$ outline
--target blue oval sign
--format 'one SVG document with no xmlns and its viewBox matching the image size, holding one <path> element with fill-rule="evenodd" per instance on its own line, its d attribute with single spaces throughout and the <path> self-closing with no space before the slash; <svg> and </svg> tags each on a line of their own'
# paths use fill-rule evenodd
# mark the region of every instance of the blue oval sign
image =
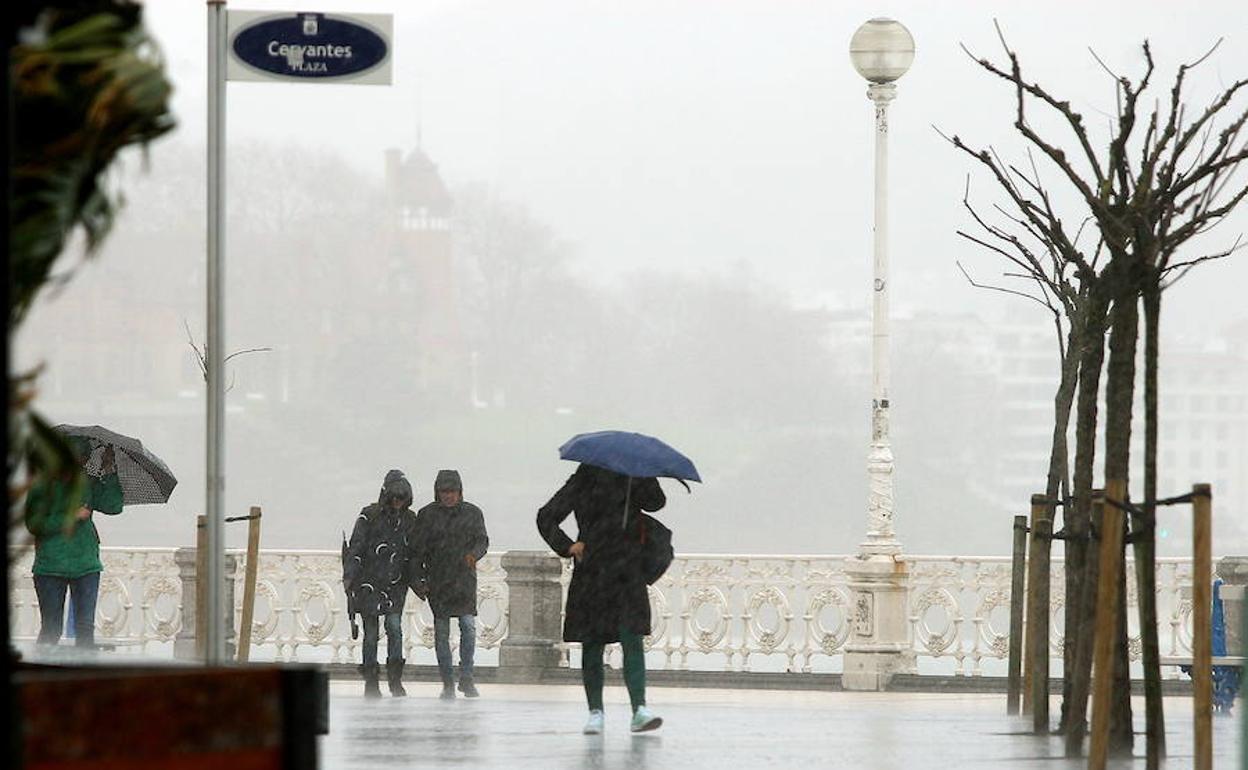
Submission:
<svg viewBox="0 0 1248 770">
<path fill-rule="evenodd" d="M 320 13 L 299 13 L 280 17 L 268 16 L 241 27 L 230 42 L 233 54 L 248 67 L 275 75 L 298 79 L 319 79 L 355 76 L 368 72 L 385 62 L 390 50 L 386 39 L 374 29 L 351 20 Z"/>
</svg>

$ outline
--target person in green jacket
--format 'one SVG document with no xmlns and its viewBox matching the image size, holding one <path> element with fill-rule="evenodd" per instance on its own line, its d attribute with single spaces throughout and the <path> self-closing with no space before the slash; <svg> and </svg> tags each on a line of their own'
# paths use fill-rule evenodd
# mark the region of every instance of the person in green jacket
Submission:
<svg viewBox="0 0 1248 770">
<path fill-rule="evenodd" d="M 93 647 L 95 610 L 102 567 L 99 536 L 92 520 L 93 511 L 115 514 L 122 512 L 123 492 L 115 469 L 113 449 L 106 446 L 100 477 L 87 476 L 84 484 L 75 487 L 72 477 L 44 479 L 34 484 L 28 493 L 25 514 L 26 527 L 35 538 L 35 557 L 32 573 L 41 616 L 39 644 L 58 644 L 63 631 L 65 598 L 68 589 L 74 616 L 74 630 L 77 647 Z M 74 448 L 84 463 L 90 447 L 83 440 L 73 438 Z M 79 497 L 75 505 L 67 505 L 66 497 L 77 491 Z M 69 522 L 56 512 L 71 510 Z"/>
</svg>

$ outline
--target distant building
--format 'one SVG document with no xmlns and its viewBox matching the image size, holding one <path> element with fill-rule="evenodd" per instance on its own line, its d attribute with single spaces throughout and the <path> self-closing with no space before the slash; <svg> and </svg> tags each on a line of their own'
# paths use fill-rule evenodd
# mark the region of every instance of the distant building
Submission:
<svg viewBox="0 0 1248 770">
<path fill-rule="evenodd" d="M 904 445 L 897 455 L 898 495 L 917 484 L 925 491 L 936 489 L 940 466 L 967 478 L 965 493 L 985 498 L 1002 517 L 1027 513 L 1031 494 L 1045 492 L 1054 423 L 1054 405 L 1060 365 L 1055 332 L 1042 323 L 990 322 L 968 315 L 927 313 L 894 319 L 892 332 L 893 446 Z M 1248 323 L 1228 329 L 1221 339 L 1194 341 L 1175 339 L 1162 342 L 1158 496 L 1180 495 L 1199 481 L 1214 485 L 1215 548 L 1219 553 L 1248 550 Z M 829 346 L 844 353 L 842 375 L 870 390 L 870 320 L 860 312 L 834 315 L 829 326 Z M 1190 554 L 1190 514 L 1177 511 L 1159 513 L 1160 553 L 1167 555 Z M 1141 360 L 1132 434 L 1131 497 L 1138 502 L 1143 496 L 1144 409 Z M 909 458 L 904 451 L 908 433 L 951 432 L 936 458 Z M 1094 483 L 1101 486 L 1104 451 L 1104 403 L 1102 398 Z M 946 410 L 975 421 L 978 436 L 948 425 Z M 1074 414 L 1068 431 L 1070 459 L 1074 462 Z M 900 515 L 901 528 L 915 526 Z"/>
<path fill-rule="evenodd" d="M 1188 491 L 1193 483 L 1210 482 L 1214 489 L 1215 532 L 1219 543 L 1248 547 L 1248 335 L 1243 330 L 1230 329 L 1224 338 L 1196 341 L 1179 339 L 1163 340 L 1160 367 L 1158 495 L 1165 498 Z M 997 376 L 1001 389 L 1001 448 L 997 469 L 999 500 L 1004 511 L 1022 512 L 1031 493 L 1043 492 L 1052 438 L 1055 396 L 1059 372 L 1055 337 L 1038 325 L 1004 325 L 995 327 L 994 340 Z M 1143 497 L 1144 412 L 1142 353 L 1137 372 L 1132 440 L 1131 497 L 1138 502 Z M 1167 549 L 1163 541 L 1163 552 L 1186 553 L 1191 521 L 1185 513 L 1159 514 L 1159 537 L 1182 544 Z M 1101 485 L 1104 450 L 1104 401 L 1102 392 L 1095 483 Z M 1074 415 L 1068 436 L 1072 461 L 1074 454 Z"/>
<path fill-rule="evenodd" d="M 1163 344 L 1160 377 L 1159 495 L 1164 497 L 1188 491 L 1193 483 L 1212 483 L 1215 542 L 1232 541 L 1248 548 L 1248 354 L 1241 336 L 1237 343 L 1221 340 L 1208 341 L 1201 345 Z M 1190 517 L 1185 512 L 1159 517 L 1159 534 L 1186 539 L 1190 530 Z M 1135 451 L 1142 451 L 1143 435 L 1133 436 Z"/>
<path fill-rule="evenodd" d="M 405 298 L 404 312 L 410 313 L 410 337 L 404 341 L 403 354 L 416 357 L 416 387 L 441 394 L 454 393 L 457 404 L 467 404 L 470 399 L 470 352 L 467 348 L 463 326 L 464 315 L 459 305 L 454 266 L 454 241 L 452 233 L 453 200 L 435 164 L 421 147 L 416 146 L 404 157 L 398 149 L 387 150 L 385 156 L 385 193 L 388 224 L 384 252 L 387 256 L 387 270 L 381 291 L 395 293 Z"/>
<path fill-rule="evenodd" d="M 993 496 L 1003 513 L 1017 514 L 1026 512 L 1032 494 L 1043 493 L 1048 471 L 1054 424 L 1054 400 L 1060 373 L 1060 360 L 1055 330 L 1042 324 L 1004 323 L 990 325 L 991 369 L 999 388 L 1000 445 L 994 461 L 995 492 Z"/>
</svg>

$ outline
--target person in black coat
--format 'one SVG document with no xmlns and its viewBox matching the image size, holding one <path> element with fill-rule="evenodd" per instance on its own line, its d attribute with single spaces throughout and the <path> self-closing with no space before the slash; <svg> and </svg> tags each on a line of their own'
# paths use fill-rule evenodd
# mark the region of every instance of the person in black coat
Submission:
<svg viewBox="0 0 1248 770">
<path fill-rule="evenodd" d="M 460 634 L 460 669 L 459 690 L 469 697 L 479 697 L 473 678 L 476 633 L 477 595 L 476 563 L 487 553 L 489 541 L 481 509 L 463 500 L 461 478 L 456 470 L 440 470 L 434 482 L 435 502 L 423 507 L 416 515 L 417 556 L 415 561 L 418 590 L 425 593 L 434 617 L 435 650 L 443 687 L 441 698 L 454 699 L 455 693 L 452 672 L 452 656 L 449 640 L 451 618 L 458 618 Z"/>
<path fill-rule="evenodd" d="M 393 696 L 406 696 L 402 683 L 404 665 L 401 619 L 407 591 L 411 587 L 415 550 L 414 531 L 417 517 L 410 507 L 413 497 L 411 485 L 400 470 L 391 470 L 386 474 L 377 502 L 362 509 L 356 521 L 346 552 L 343 580 L 352 611 L 361 615 L 364 629 L 361 673 L 364 680 L 366 697 L 380 697 L 377 651 L 379 640 L 379 618 L 384 617 L 387 645 L 387 677 L 390 691 Z"/>
<path fill-rule="evenodd" d="M 641 563 L 643 550 L 642 511 L 657 511 L 665 505 L 666 497 L 655 478 L 633 478 L 583 463 L 556 494 L 537 513 L 537 528 L 544 539 L 559 556 L 576 560 L 567 596 L 563 640 L 582 642 L 582 676 L 590 713 L 584 733 L 599 734 L 603 726 L 603 650 L 607 643 L 621 642 L 624 658 L 624 676 L 633 710 L 632 731 L 655 730 L 663 721 L 648 710 L 645 703 L 645 666 L 643 637 L 651 632 L 651 614 L 646 580 Z M 576 541 L 569 537 L 559 525 L 572 513 L 579 529 Z"/>
</svg>

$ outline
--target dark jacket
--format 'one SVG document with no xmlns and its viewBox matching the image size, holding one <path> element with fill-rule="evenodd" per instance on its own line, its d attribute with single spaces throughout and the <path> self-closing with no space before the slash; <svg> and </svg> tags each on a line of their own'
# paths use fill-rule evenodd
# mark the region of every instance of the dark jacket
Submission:
<svg viewBox="0 0 1248 770">
<path fill-rule="evenodd" d="M 559 526 L 573 512 L 579 529 L 577 540 L 585 543 L 584 556 L 574 566 L 567 600 L 563 637 L 565 641 L 619 642 L 621 628 L 642 636 L 651 632 L 651 615 L 646 580 L 641 566 L 642 542 L 640 511 L 657 511 L 665 505 L 665 496 L 656 479 L 627 477 L 589 465 L 581 465 L 565 484 L 537 514 L 537 527 L 543 538 L 558 555 L 567 557 L 574 542 Z"/>
<path fill-rule="evenodd" d="M 354 598 L 353 609 L 363 615 L 372 616 L 402 612 L 407 591 L 413 580 L 413 568 L 415 515 L 411 509 L 412 493 L 411 485 L 400 471 L 392 470 L 386 476 L 377 502 L 362 509 L 356 521 L 348 546 L 343 578 L 345 590 Z M 390 502 L 397 499 L 402 505 L 397 509 L 391 506 Z"/>
<path fill-rule="evenodd" d="M 477 584 L 476 567 L 468 564 L 465 558 L 469 554 L 477 561 L 488 552 L 489 541 L 482 511 L 475 505 L 462 501 L 462 486 L 457 471 L 441 471 L 435 484 L 435 501 L 419 510 L 416 516 L 416 574 L 426 595 L 434 617 L 453 617 L 477 614 Z M 461 502 L 453 506 L 445 506 L 436 501 L 437 490 L 443 488 L 458 489 L 461 493 Z"/>
</svg>

